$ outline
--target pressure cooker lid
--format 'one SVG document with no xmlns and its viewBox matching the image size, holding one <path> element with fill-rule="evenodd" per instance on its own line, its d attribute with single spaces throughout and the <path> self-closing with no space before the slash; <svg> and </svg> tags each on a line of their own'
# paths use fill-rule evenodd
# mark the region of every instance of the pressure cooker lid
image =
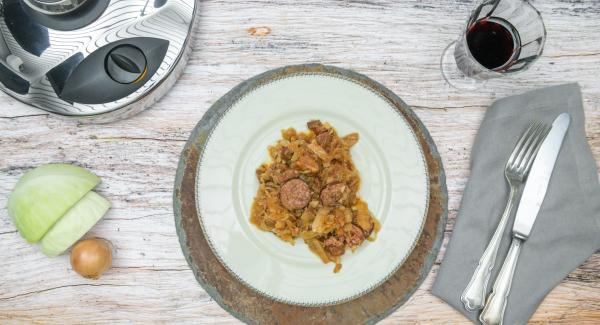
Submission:
<svg viewBox="0 0 600 325">
<path fill-rule="evenodd" d="M 89 0 L 22 0 L 33 9 L 43 14 L 56 15 L 66 14 L 75 10 Z"/>
<path fill-rule="evenodd" d="M 102 114 L 122 108 L 142 100 L 163 83 L 182 62 L 195 21 L 196 2 L 191 0 L 146 1 L 140 0 L 0 0 L 1 7 L 0 26 L 0 88 L 12 96 L 24 102 L 54 113 L 81 116 Z"/>
</svg>

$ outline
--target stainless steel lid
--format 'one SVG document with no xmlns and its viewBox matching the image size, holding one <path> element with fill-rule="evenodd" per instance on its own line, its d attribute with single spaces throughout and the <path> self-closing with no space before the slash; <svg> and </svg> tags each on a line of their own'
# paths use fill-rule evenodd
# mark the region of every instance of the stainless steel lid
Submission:
<svg viewBox="0 0 600 325">
<path fill-rule="evenodd" d="M 33 9 L 37 11 L 45 14 L 56 15 L 65 14 L 74 11 L 86 2 L 88 0 L 25 0 L 23 1 Z"/>
<path fill-rule="evenodd" d="M 23 102 L 56 114 L 79 117 L 104 115 L 109 112 L 115 117 L 136 113 L 152 103 L 172 85 L 185 64 L 190 47 L 190 39 L 196 23 L 197 4 L 194 0 L 0 0 L 0 89 Z"/>
</svg>

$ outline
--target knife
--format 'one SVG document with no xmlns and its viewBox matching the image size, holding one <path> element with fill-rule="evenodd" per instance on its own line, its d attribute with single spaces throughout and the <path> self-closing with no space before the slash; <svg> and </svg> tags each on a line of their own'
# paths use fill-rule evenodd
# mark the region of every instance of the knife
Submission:
<svg viewBox="0 0 600 325">
<path fill-rule="evenodd" d="M 562 113 L 554 120 L 551 130 L 543 142 L 532 165 L 517 211 L 512 232 L 512 242 L 508 253 L 494 284 L 492 292 L 488 297 L 486 304 L 479 318 L 484 325 L 498 325 L 502 323 L 512 280 L 521 248 L 529 236 L 545 196 L 552 173 L 564 138 L 570 123 L 570 116 L 566 113 Z"/>
</svg>

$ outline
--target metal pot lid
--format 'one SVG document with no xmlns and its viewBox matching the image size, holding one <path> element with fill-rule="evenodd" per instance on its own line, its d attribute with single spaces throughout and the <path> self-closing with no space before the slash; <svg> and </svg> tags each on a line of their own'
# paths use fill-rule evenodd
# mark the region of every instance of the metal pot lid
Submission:
<svg viewBox="0 0 600 325">
<path fill-rule="evenodd" d="M 196 21 L 196 0 L 111 0 L 0 0 L 0 89 L 23 102 L 53 113 L 70 116 L 84 116 L 97 115 L 118 110 L 142 103 L 151 103 L 150 96 L 156 97 L 165 92 L 157 89 L 168 87 L 173 76 L 185 62 L 185 56 Z"/>
<path fill-rule="evenodd" d="M 29 5 L 33 9 L 37 11 L 45 14 L 56 15 L 65 14 L 74 11 L 82 5 L 89 0 L 24 0 L 25 4 Z"/>
</svg>

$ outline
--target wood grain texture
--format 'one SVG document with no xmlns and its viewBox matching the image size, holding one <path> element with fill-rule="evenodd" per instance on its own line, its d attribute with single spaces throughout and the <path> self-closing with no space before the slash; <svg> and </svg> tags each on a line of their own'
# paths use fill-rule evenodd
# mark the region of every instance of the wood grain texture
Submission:
<svg viewBox="0 0 600 325">
<path fill-rule="evenodd" d="M 175 230 L 172 209 L 172 188 L 179 155 L 191 130 L 211 104 L 239 82 L 266 70 L 284 65 L 314 62 L 354 69 L 384 84 L 414 108 L 436 142 L 445 165 L 449 194 L 449 221 L 444 245 L 431 274 L 410 300 L 381 324 L 466 324 L 465 318 L 429 293 L 450 234 L 468 175 L 470 147 L 486 108 L 494 99 L 543 86 L 575 81 L 581 84 L 585 109 L 587 135 L 596 161 L 600 160 L 600 21 L 600 2 L 567 0 L 534 1 L 545 19 L 548 35 L 544 56 L 528 71 L 513 78 L 489 82 L 485 91 L 475 93 L 454 90 L 445 85 L 439 70 L 439 57 L 444 47 L 455 38 L 474 0 L 420 0 L 408 1 L 386 0 L 228 1 L 208 0 L 201 3 L 201 20 L 189 66 L 173 89 L 152 108 L 133 118 L 106 125 L 85 125 L 48 115 L 0 94 L 0 206 L 4 207 L 10 192 L 21 174 L 32 167 L 48 162 L 72 162 L 89 168 L 104 179 L 98 190 L 114 204 L 107 216 L 90 233 L 110 239 L 116 246 L 114 268 L 98 281 L 85 280 L 73 274 L 66 255 L 50 260 L 35 246 L 28 245 L 16 232 L 4 208 L 0 213 L 0 323 L 14 324 L 31 323 L 183 323 L 234 324 L 239 322 L 215 304 L 196 282 L 182 255 Z M 547 297 L 531 320 L 531 324 L 598 324 L 600 320 L 600 251 L 571 274 Z"/>
</svg>

